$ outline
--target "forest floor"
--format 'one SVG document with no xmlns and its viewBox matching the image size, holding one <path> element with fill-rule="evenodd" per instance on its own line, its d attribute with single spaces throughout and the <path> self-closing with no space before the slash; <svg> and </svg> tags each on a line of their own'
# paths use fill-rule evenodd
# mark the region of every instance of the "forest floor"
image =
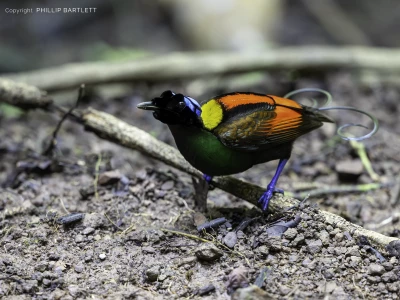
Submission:
<svg viewBox="0 0 400 300">
<path fill-rule="evenodd" d="M 59 132 L 56 150 L 52 158 L 40 156 L 60 117 L 39 111 L 23 113 L 3 109 L 0 115 L 0 182 L 9 184 L 0 190 L 0 298 L 5 299 L 51 299 L 104 298 L 171 299 L 175 298 L 206 299 L 284 299 L 400 299 L 400 267 L 398 259 L 378 247 L 375 253 L 365 242 L 353 238 L 351 232 L 344 232 L 313 214 L 316 209 L 331 211 L 352 222 L 387 235 L 400 237 L 398 224 L 400 209 L 398 196 L 400 167 L 400 129 L 398 105 L 400 89 L 379 85 L 367 88 L 361 88 L 351 74 L 338 72 L 326 75 L 323 80 L 310 77 L 297 80 L 295 85 L 290 86 L 282 79 L 251 87 L 245 90 L 282 95 L 290 91 L 290 87 L 323 87 L 333 93 L 334 105 L 349 105 L 371 112 L 380 120 L 380 131 L 364 142 L 369 157 L 380 182 L 389 184 L 384 188 L 361 193 L 329 194 L 309 198 L 299 208 L 277 215 L 263 216 L 260 210 L 242 200 L 216 189 L 210 191 L 208 198 L 208 213 L 197 212 L 194 205 L 192 180 L 190 176 L 148 158 L 138 152 L 120 147 L 97 137 L 72 122 L 66 121 Z M 335 136 L 335 127 L 327 125 L 298 140 L 287 168 L 279 181 L 279 187 L 290 193 L 307 188 L 329 188 L 343 184 L 373 183 L 370 175 L 363 169 L 355 150 L 349 143 Z M 112 98 L 99 94 L 80 105 L 106 111 L 172 144 L 173 140 L 166 126 L 154 120 L 150 113 L 137 110 L 135 105 L 167 89 L 165 85 L 150 87 L 138 86 L 124 96 Z M 254 167 L 236 176 L 265 187 L 275 172 L 276 161 Z M 299 224 L 281 235 L 271 233 L 272 220 L 301 216 Z M 223 216 L 227 221 L 200 234 L 195 226 Z M 335 114 L 327 113 L 342 123 L 357 122 L 359 115 Z M 59 218 L 74 212 L 82 213 L 74 216 L 83 219 L 66 224 L 69 220 Z M 351 165 L 348 178 L 341 174 L 343 166 Z M 177 91 L 185 91 L 174 83 Z M 243 220 L 252 220 L 244 227 Z M 72 95 L 69 103 L 76 101 Z"/>
</svg>

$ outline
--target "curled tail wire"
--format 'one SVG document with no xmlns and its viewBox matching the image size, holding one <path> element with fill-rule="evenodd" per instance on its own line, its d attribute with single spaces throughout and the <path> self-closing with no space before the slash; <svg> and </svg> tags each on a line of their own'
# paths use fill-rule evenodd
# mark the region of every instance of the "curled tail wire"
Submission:
<svg viewBox="0 0 400 300">
<path fill-rule="evenodd" d="M 369 117 L 374 124 L 373 128 L 368 134 L 358 137 L 346 136 L 343 132 L 344 129 L 353 126 L 367 128 L 367 127 L 361 124 L 357 124 L 353 123 L 345 124 L 338 128 L 337 133 L 342 139 L 347 140 L 351 140 L 358 141 L 366 139 L 372 136 L 378 131 L 379 127 L 379 123 L 376 117 L 375 117 L 369 113 L 359 109 L 352 107 L 343 106 L 321 107 L 316 107 L 317 102 L 315 99 L 311 99 L 314 103 L 313 107 L 320 111 L 335 110 L 341 110 L 354 111 L 365 115 Z M 327 97 L 323 105 L 327 105 L 332 101 L 332 97 L 330 93 L 324 90 L 316 88 L 305 88 L 303 89 L 295 90 L 285 95 L 284 98 L 288 98 L 292 96 L 300 93 L 309 92 L 316 92 L 321 93 Z"/>
</svg>

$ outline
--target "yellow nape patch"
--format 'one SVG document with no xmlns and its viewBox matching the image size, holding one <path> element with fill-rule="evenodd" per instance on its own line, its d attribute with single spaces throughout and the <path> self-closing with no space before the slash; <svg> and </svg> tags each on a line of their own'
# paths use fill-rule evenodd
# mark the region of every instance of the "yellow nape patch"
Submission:
<svg viewBox="0 0 400 300">
<path fill-rule="evenodd" d="M 201 107 L 202 111 L 201 116 L 203 123 L 206 129 L 211 130 L 212 130 L 218 126 L 221 122 L 223 118 L 223 110 L 220 103 L 219 104 L 216 100 L 212 99 L 206 103 Z"/>
</svg>

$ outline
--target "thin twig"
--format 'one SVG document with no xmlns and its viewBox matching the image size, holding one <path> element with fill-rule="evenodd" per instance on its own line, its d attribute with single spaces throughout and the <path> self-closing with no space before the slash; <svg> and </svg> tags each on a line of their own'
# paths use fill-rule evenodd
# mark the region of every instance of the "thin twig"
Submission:
<svg viewBox="0 0 400 300">
<path fill-rule="evenodd" d="M 365 146 L 362 142 L 357 141 L 353 140 L 350 140 L 350 144 L 355 151 L 356 151 L 358 156 L 359 156 L 364 167 L 373 181 L 379 181 L 380 179 L 379 175 L 374 171 L 371 163 L 368 157 Z"/>
<path fill-rule="evenodd" d="M 98 189 L 99 171 L 102 159 L 102 157 L 101 152 L 99 152 L 97 162 L 96 160 L 95 171 L 95 178 L 93 183 L 94 187 L 95 194 L 95 198 L 98 199 Z"/>
<path fill-rule="evenodd" d="M 111 218 L 106 214 L 108 213 L 104 213 L 104 216 L 108 219 L 111 224 L 115 226 L 118 230 L 125 231 L 120 227 L 116 224 L 116 223 L 111 220 Z"/>
<path fill-rule="evenodd" d="M 51 154 L 53 152 L 54 148 L 57 144 L 57 135 L 63 123 L 71 114 L 78 106 L 80 102 L 84 95 L 85 85 L 83 84 L 82 83 L 79 89 L 78 97 L 74 106 L 69 109 L 63 116 L 57 125 L 54 131 L 53 130 L 52 138 L 46 150 L 43 151 L 43 155 L 47 156 Z"/>
<path fill-rule="evenodd" d="M 356 286 L 355 279 L 355 275 L 353 274 L 352 278 L 353 284 L 357 291 L 362 295 L 363 299 L 365 299 L 364 293 L 363 292 L 361 288 L 357 285 Z"/>
<path fill-rule="evenodd" d="M 66 208 L 61 197 L 59 198 L 60 202 L 60 203 L 62 207 L 66 213 L 66 214 L 70 214 L 70 213 Z"/>
<path fill-rule="evenodd" d="M 159 228 L 161 231 L 170 233 L 183 236 L 196 240 L 207 243 L 212 243 L 212 241 L 204 239 L 200 237 L 187 233 L 179 231 L 167 229 L 165 228 Z"/>
</svg>

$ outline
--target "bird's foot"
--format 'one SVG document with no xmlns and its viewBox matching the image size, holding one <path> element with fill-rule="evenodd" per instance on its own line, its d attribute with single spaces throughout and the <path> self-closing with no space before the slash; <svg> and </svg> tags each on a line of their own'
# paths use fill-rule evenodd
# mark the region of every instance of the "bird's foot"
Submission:
<svg viewBox="0 0 400 300">
<path fill-rule="evenodd" d="M 267 189 L 264 193 L 260 198 L 258 202 L 259 203 L 261 204 L 261 207 L 264 212 L 267 212 L 268 210 L 269 203 L 274 193 L 279 193 L 283 194 L 284 193 L 283 189 L 275 188 L 275 186 L 268 185 Z"/>
</svg>

